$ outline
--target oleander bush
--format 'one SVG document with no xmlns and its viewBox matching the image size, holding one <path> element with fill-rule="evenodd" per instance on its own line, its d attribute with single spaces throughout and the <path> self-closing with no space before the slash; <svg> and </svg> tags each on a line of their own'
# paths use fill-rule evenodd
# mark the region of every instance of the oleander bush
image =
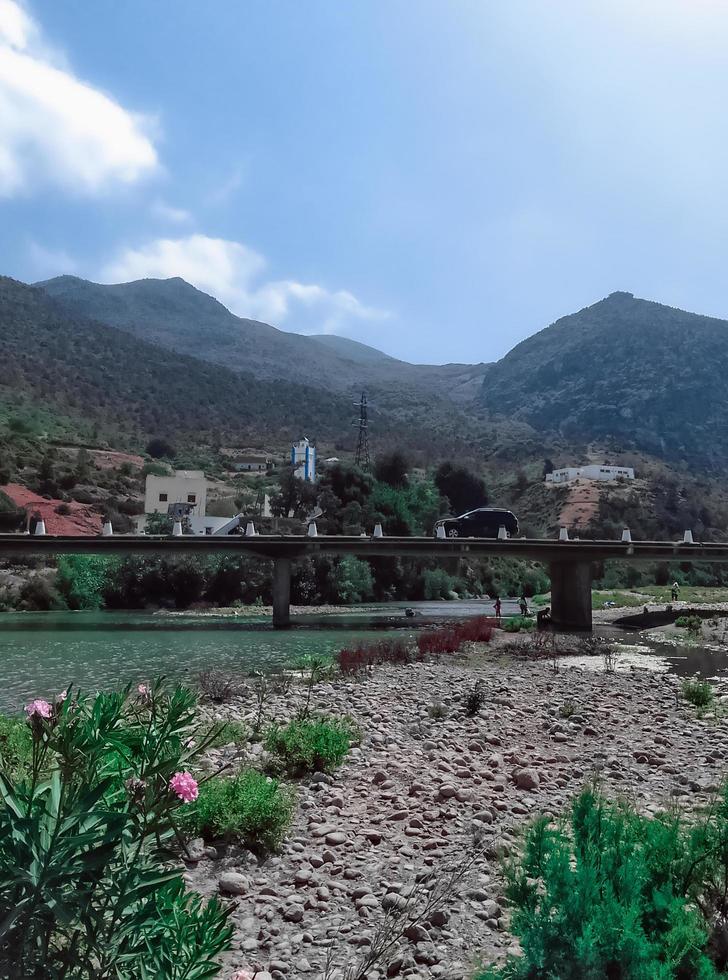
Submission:
<svg viewBox="0 0 728 980">
<path fill-rule="evenodd" d="M 231 777 L 215 776 L 200 787 L 199 796 L 183 813 L 182 828 L 190 834 L 207 838 L 229 838 L 242 840 L 248 847 L 258 851 L 275 851 L 279 846 L 290 820 L 294 797 L 275 780 L 254 770 L 247 770 Z"/>
<path fill-rule="evenodd" d="M 527 831 L 522 856 L 506 866 L 507 896 L 511 906 L 511 931 L 518 939 L 522 954 L 478 974 L 477 980 L 661 980 L 708 980 L 726 975 L 728 953 L 728 801 L 725 790 L 715 806 L 693 822 L 677 811 L 650 817 L 639 814 L 629 805 L 606 800 L 598 791 L 587 789 L 575 799 L 569 818 L 554 823 L 542 816 Z"/>
<path fill-rule="evenodd" d="M 197 796 L 196 761 L 216 734 L 197 724 L 195 698 L 185 687 L 167 691 L 161 684 L 88 698 L 64 691 L 53 703 L 37 698 L 26 707 L 26 736 L 14 722 L 2 721 L 0 732 L 0 977 L 111 980 L 135 977 L 163 977 L 172 980 L 203 980 L 218 974 L 217 956 L 229 946 L 231 934 L 227 912 L 215 901 L 188 894 L 171 857 L 178 838 L 179 813 Z"/>
<path fill-rule="evenodd" d="M 331 772 L 343 761 L 352 746 L 358 739 L 358 732 L 353 724 L 346 719 L 324 718 L 293 719 L 285 726 L 274 725 L 269 728 L 265 741 L 265 747 L 274 758 L 275 767 L 295 777 L 310 772 Z"/>
</svg>

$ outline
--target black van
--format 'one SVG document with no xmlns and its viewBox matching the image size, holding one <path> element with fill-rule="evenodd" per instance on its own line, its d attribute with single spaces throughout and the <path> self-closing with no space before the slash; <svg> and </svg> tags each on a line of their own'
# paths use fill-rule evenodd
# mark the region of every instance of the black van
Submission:
<svg viewBox="0 0 728 980">
<path fill-rule="evenodd" d="M 496 538 L 500 527 L 504 526 L 508 537 L 518 536 L 519 527 L 517 517 L 509 510 L 483 507 L 472 510 L 458 517 L 441 519 L 435 524 L 434 533 L 437 537 L 439 527 L 444 527 L 446 537 L 463 537 Z"/>
</svg>

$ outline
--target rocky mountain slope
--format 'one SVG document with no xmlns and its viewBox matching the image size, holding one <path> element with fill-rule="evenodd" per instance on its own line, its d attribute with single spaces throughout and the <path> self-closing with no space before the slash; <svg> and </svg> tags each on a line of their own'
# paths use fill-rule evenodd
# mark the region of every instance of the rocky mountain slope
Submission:
<svg viewBox="0 0 728 980">
<path fill-rule="evenodd" d="M 127 444 L 153 434 L 215 442 L 224 436 L 243 442 L 269 435 L 298 438 L 303 430 L 334 436 L 341 431 L 341 417 L 351 411 L 347 398 L 296 382 L 272 383 L 188 356 L 183 342 L 172 352 L 103 323 L 67 311 L 41 290 L 0 276 L 0 401 L 20 405 L 24 400 L 83 421 L 84 426 L 91 420 L 113 435 L 112 443 Z"/>
<path fill-rule="evenodd" d="M 564 318 L 519 344 L 489 371 L 482 386 L 481 403 L 492 414 L 522 421 L 539 430 L 579 443 L 595 440 L 622 448 L 634 447 L 671 461 L 682 461 L 701 467 L 724 470 L 728 451 L 728 323 L 643 300 L 622 292 Z"/>
<path fill-rule="evenodd" d="M 326 336 L 306 336 L 280 330 L 266 323 L 235 316 L 216 300 L 179 278 L 141 280 L 123 284 L 101 285 L 71 276 L 62 276 L 36 284 L 71 312 L 78 313 L 126 331 L 149 342 L 236 370 L 254 374 L 259 379 L 303 380 L 335 390 L 353 392 L 358 389 L 383 390 L 393 384 L 404 398 L 427 391 L 449 398 L 473 397 L 473 378 L 479 383 L 485 372 L 485 365 L 417 365 L 400 361 L 370 347 L 345 338 Z"/>
</svg>

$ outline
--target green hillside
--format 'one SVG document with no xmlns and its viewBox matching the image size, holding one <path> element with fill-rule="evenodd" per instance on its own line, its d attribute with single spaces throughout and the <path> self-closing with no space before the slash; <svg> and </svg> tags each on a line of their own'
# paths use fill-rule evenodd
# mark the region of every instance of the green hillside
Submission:
<svg viewBox="0 0 728 980">
<path fill-rule="evenodd" d="M 492 414 L 526 422 L 538 430 L 581 444 L 594 440 L 621 448 L 636 448 L 670 461 L 683 461 L 705 468 L 724 469 L 728 446 L 728 323 L 635 298 L 630 293 L 615 293 L 596 304 L 564 318 L 521 343 L 491 369 L 482 385 L 481 402 Z"/>
<path fill-rule="evenodd" d="M 83 432 L 91 423 L 110 435 L 110 441 L 125 445 L 142 442 L 151 434 L 162 434 L 191 441 L 215 443 L 224 440 L 241 443 L 267 436 L 286 440 L 304 431 L 333 438 L 348 430 L 349 400 L 296 382 L 274 383 L 200 361 L 183 353 L 169 351 L 114 328 L 68 312 L 49 298 L 43 290 L 0 276 L 0 403 L 26 403 L 52 408 L 62 416 L 78 420 Z"/>
</svg>

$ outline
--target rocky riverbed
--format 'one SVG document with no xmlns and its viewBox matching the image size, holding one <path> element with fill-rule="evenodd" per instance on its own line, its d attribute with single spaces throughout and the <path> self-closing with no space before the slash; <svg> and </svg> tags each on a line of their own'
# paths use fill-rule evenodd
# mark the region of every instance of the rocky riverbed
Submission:
<svg viewBox="0 0 728 980">
<path fill-rule="evenodd" d="M 439 663 L 379 667 L 362 679 L 343 679 L 316 685 L 313 710 L 354 718 L 363 733 L 361 743 L 332 777 L 318 774 L 298 785 L 295 816 L 280 854 L 261 861 L 239 847 L 204 848 L 200 841 L 186 871 L 189 884 L 206 894 L 221 892 L 234 904 L 235 942 L 227 961 L 228 976 L 245 969 L 261 980 L 345 976 L 344 969 L 362 965 L 389 937 L 391 944 L 365 972 L 366 977 L 467 978 L 481 962 L 490 963 L 513 948 L 500 871 L 502 857 L 515 852 L 524 823 L 538 813 L 559 813 L 586 782 L 596 776 L 608 793 L 625 795 L 648 813 L 679 799 L 687 808 L 707 803 L 721 783 L 728 746 L 728 727 L 719 714 L 702 718 L 679 697 L 679 678 L 635 667 L 614 672 L 571 666 L 569 659 L 534 662 L 513 655 L 506 647 L 484 646 Z M 296 687 L 267 704 L 268 716 L 280 720 L 293 714 L 303 695 Z M 251 719 L 256 708 L 245 696 L 210 712 L 217 718 Z M 481 682 L 486 701 L 476 717 L 467 717 L 464 705 L 476 682 Z M 248 751 L 260 763 L 261 750 L 254 744 Z"/>
</svg>

